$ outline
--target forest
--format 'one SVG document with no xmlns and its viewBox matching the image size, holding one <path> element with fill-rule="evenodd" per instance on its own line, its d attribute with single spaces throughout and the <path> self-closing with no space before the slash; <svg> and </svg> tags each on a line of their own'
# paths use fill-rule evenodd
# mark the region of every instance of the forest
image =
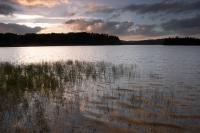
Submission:
<svg viewBox="0 0 200 133">
<path fill-rule="evenodd" d="M 30 46 L 67 46 L 96 45 L 200 45 L 200 39 L 197 38 L 187 37 L 182 38 L 180 37 L 165 38 L 159 39 L 144 40 L 136 41 L 124 41 L 119 39 L 119 37 L 106 34 L 79 32 L 81 33 L 66 33 L 68 34 L 60 33 L 40 34 L 33 34 L 35 33 L 29 34 L 21 35 L 10 33 L 6 33 L 4 34 L 0 33 L 0 47 L 11 47 Z"/>
<path fill-rule="evenodd" d="M 170 38 L 154 39 L 147 40 L 133 41 L 122 41 L 123 44 L 128 45 L 168 45 L 170 46 L 173 45 L 171 46 L 176 45 L 183 45 L 187 46 L 196 45 L 200 45 L 200 39 L 196 38 L 188 37 L 172 37 Z"/>
<path fill-rule="evenodd" d="M 107 34 L 103 34 L 91 33 L 82 32 L 80 33 L 69 33 L 65 34 L 63 33 L 39 34 L 31 34 L 19 35 L 11 33 L 1 34 L 0 35 L 0 46 L 3 47 L 8 47 L 27 46 L 59 46 L 78 45 L 112 45 L 121 44 L 121 43 L 120 39 L 116 36 L 112 36 Z"/>
</svg>

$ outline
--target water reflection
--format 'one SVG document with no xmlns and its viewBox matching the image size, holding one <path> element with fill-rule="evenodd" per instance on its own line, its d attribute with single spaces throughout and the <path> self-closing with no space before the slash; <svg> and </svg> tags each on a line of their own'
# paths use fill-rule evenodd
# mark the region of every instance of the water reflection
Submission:
<svg viewBox="0 0 200 133">
<path fill-rule="evenodd" d="M 149 73 L 147 77 L 149 81 L 144 83 L 137 65 L 115 65 L 110 63 L 100 62 L 90 62 L 70 61 L 65 62 L 45 63 L 19 65 L 15 65 L 8 63 L 0 63 L 0 132 L 7 133 L 28 133 L 26 132 L 43 133 L 48 132 L 53 133 L 57 132 L 61 133 L 72 132 L 94 133 L 109 132 L 128 132 L 149 133 L 172 132 L 176 133 L 191 132 L 196 132 L 200 131 L 200 117 L 199 113 L 200 109 L 199 97 L 200 93 L 199 89 L 194 86 L 171 86 L 162 81 L 166 78 L 161 75 L 154 73 Z"/>
</svg>

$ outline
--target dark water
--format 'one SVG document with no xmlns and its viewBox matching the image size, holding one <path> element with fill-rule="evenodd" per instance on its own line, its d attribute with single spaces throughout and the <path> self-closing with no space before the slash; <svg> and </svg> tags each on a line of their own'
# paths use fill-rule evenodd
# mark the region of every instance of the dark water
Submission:
<svg viewBox="0 0 200 133">
<path fill-rule="evenodd" d="M 43 133 L 47 132 L 54 133 L 111 133 L 120 132 L 124 133 L 128 132 L 132 133 L 196 133 L 200 132 L 200 60 L 200 47 L 175 47 L 153 46 L 122 46 L 118 47 L 72 47 L 14 48 L 0 48 L 1 59 L 0 68 L 0 132 L 5 133 Z"/>
</svg>

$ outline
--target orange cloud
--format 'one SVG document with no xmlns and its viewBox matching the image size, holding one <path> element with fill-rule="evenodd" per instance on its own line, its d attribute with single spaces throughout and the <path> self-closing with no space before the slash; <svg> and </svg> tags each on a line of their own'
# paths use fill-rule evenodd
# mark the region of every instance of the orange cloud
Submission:
<svg viewBox="0 0 200 133">
<path fill-rule="evenodd" d="M 113 10 L 113 8 L 109 6 L 105 5 L 97 5 L 96 3 L 92 3 L 88 5 L 84 8 L 86 8 L 88 13 L 102 12 L 109 12 Z"/>
<path fill-rule="evenodd" d="M 67 3 L 70 1 L 68 0 L 12 0 L 16 3 L 24 6 L 35 7 L 52 7 L 59 4 L 63 3 Z"/>
</svg>

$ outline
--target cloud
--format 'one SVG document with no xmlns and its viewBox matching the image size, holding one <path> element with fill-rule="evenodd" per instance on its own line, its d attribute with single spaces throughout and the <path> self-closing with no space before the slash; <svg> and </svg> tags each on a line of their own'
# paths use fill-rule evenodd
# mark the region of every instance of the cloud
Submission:
<svg viewBox="0 0 200 133">
<path fill-rule="evenodd" d="M 189 2 L 181 1 L 170 1 L 172 2 L 166 1 L 168 2 L 159 2 L 151 4 L 132 4 L 127 6 L 121 9 L 124 11 L 127 11 L 134 12 L 138 14 L 161 13 L 182 13 L 187 12 L 200 11 L 200 1 Z"/>
<path fill-rule="evenodd" d="M 200 15 L 196 15 L 195 17 L 184 19 L 177 19 L 171 20 L 162 24 L 161 25 L 164 30 L 164 31 L 177 34 L 184 35 L 196 35 L 200 34 Z"/>
<path fill-rule="evenodd" d="M 170 20 L 170 21 L 159 24 L 135 24 L 134 22 L 122 21 L 124 22 L 116 21 L 106 21 L 99 19 L 88 20 L 84 19 L 74 19 L 70 20 L 65 23 L 67 28 L 71 29 L 71 31 L 78 32 L 80 31 L 87 32 L 103 33 L 117 35 L 121 37 L 128 36 L 132 36 L 132 37 L 136 36 L 140 36 L 148 38 L 158 38 L 162 36 L 166 36 L 164 37 L 178 35 L 189 36 L 200 35 L 200 15 L 196 16 L 191 18 Z"/>
<path fill-rule="evenodd" d="M 34 28 L 28 27 L 24 25 L 12 24 L 8 24 L 0 23 L 0 33 L 12 33 L 21 34 L 32 33 L 36 33 L 40 31 L 41 31 L 41 27 L 36 27 Z"/>
<path fill-rule="evenodd" d="M 157 29 L 158 27 L 158 25 L 152 25 L 148 24 L 150 25 L 137 25 L 134 33 L 132 34 L 135 35 L 141 35 L 150 37 L 161 36 L 166 35 L 166 33 L 162 31 Z"/>
<path fill-rule="evenodd" d="M 131 33 L 132 28 L 134 25 L 134 23 L 132 22 L 125 22 L 109 21 L 107 22 L 103 20 L 99 19 L 90 20 L 80 19 L 73 19 L 75 20 L 70 20 L 65 23 L 66 25 L 74 31 L 94 32 L 97 33 L 104 33 L 118 35 L 122 35 Z"/>
<path fill-rule="evenodd" d="M 11 3 L 13 3 L 18 4 L 23 6 L 32 7 L 52 7 L 59 4 L 67 3 L 70 1 L 68 0 L 7 0 Z"/>
<path fill-rule="evenodd" d="M 8 4 L 4 3 L 0 3 L 0 14 L 5 15 L 9 15 L 14 14 L 12 13 L 16 11 L 16 9 L 15 8 Z"/>
<path fill-rule="evenodd" d="M 129 40 L 134 39 L 138 40 L 147 39 L 152 39 L 166 37 L 171 36 L 171 34 L 169 34 L 169 31 L 166 31 L 162 29 L 161 25 L 151 24 L 136 24 L 133 22 L 123 21 L 125 22 L 115 21 L 106 21 L 99 19 L 88 20 L 84 19 L 73 19 L 75 20 L 70 20 L 65 23 L 66 24 L 66 28 L 72 30 L 70 31 L 79 32 L 88 32 L 103 33 L 116 35 L 120 37 L 122 39 Z"/>
<path fill-rule="evenodd" d="M 86 6 L 86 13 L 101 13 L 110 14 L 114 13 L 121 14 L 124 12 L 133 12 L 137 14 L 161 14 L 159 13 L 169 14 L 192 13 L 200 11 L 200 1 L 198 0 L 188 1 L 176 0 L 173 0 L 169 1 L 164 1 L 149 3 L 135 4 L 130 4 L 126 6 L 122 7 L 114 8 L 110 6 L 106 5 L 88 4 L 90 5 Z M 118 14 L 117 17 L 119 16 Z"/>
<path fill-rule="evenodd" d="M 110 13 L 114 11 L 114 10 L 116 10 L 111 7 L 107 5 L 99 5 L 92 3 L 94 4 L 90 4 L 85 7 L 87 9 L 86 12 L 87 13 Z"/>
<path fill-rule="evenodd" d="M 126 21 L 122 22 L 114 21 L 106 21 L 99 19 L 90 20 L 80 19 L 73 19 L 75 20 L 70 20 L 65 23 L 69 29 L 70 28 L 73 31 L 79 31 L 90 32 L 101 33 L 112 34 L 121 36 L 132 35 L 142 35 L 151 36 L 157 36 L 165 34 L 155 29 L 158 27 L 155 25 L 137 25 L 133 23 L 135 22 L 130 22 Z"/>
<path fill-rule="evenodd" d="M 168 0 L 166 1 L 160 0 L 160 2 L 148 2 L 139 4 L 137 3 L 130 4 L 126 6 L 120 7 L 114 7 L 106 5 L 96 4 L 90 4 L 85 8 L 86 10 L 86 14 L 89 13 L 101 13 L 107 15 L 111 15 L 111 19 L 117 18 L 121 16 L 124 12 L 128 12 L 135 13 L 138 15 L 150 15 L 148 14 L 155 15 L 165 15 L 169 14 L 178 15 L 186 13 L 189 14 L 197 14 L 200 9 L 200 1 L 198 0 L 189 1 L 175 0 Z M 169 18 L 171 17 L 169 16 L 163 16 L 161 17 Z M 157 16 L 160 17 L 162 16 Z M 158 19 L 160 19 L 159 17 Z"/>
<path fill-rule="evenodd" d="M 67 15 L 65 16 L 72 17 L 76 15 L 76 13 L 74 12 L 69 12 L 65 14 Z"/>
</svg>

